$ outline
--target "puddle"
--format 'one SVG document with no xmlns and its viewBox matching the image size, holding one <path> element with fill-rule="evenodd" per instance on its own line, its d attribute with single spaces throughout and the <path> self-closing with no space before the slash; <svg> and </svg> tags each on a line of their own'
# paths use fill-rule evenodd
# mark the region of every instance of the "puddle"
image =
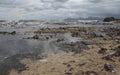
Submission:
<svg viewBox="0 0 120 75">
<path fill-rule="evenodd" d="M 13 35 L 15 36 L 11 35 L 0 35 L 0 56 L 1 58 L 0 59 L 3 59 L 12 55 L 14 55 L 20 53 L 30 53 L 39 52 L 39 54 L 42 50 L 42 45 L 43 45 L 40 41 L 34 40 L 28 40 L 22 39 L 22 36 L 20 35 Z"/>
<path fill-rule="evenodd" d="M 49 52 L 54 51 L 52 52 L 56 51 L 55 52 L 59 51 L 58 47 L 55 45 L 55 41 L 58 39 L 64 39 L 64 41 L 69 43 L 72 42 L 76 42 L 80 40 L 81 40 L 81 38 L 73 37 L 72 37 L 70 33 L 62 34 L 50 34 L 46 33 L 48 34 L 42 34 L 39 36 L 44 37 L 48 37 L 52 36 L 52 39 L 44 41 L 32 39 L 22 39 L 27 37 L 31 37 L 34 35 L 32 34 L 28 34 L 24 35 L 20 34 L 14 35 L 0 35 L 0 60 L 2 60 L 12 55 L 18 54 L 21 53 L 19 54 L 28 53 L 36 53 Z"/>
</svg>

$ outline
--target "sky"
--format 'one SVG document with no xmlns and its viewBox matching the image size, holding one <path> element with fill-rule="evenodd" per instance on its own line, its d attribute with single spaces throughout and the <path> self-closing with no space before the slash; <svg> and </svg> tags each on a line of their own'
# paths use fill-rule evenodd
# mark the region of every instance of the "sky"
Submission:
<svg viewBox="0 0 120 75">
<path fill-rule="evenodd" d="M 25 19 L 29 19 L 46 20 L 59 20 L 67 18 L 79 18 L 96 17 L 105 17 L 109 16 L 120 17 L 120 0 L 0 0 L 0 19 L 9 20 L 14 20 Z"/>
</svg>

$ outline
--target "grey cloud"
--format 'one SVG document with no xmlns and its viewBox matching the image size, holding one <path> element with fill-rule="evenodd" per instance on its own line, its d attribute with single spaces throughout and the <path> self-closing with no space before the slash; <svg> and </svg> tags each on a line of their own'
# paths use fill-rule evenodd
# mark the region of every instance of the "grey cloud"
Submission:
<svg viewBox="0 0 120 75">
<path fill-rule="evenodd" d="M 70 0 L 68 0 L 40 0 L 43 2 L 66 2 Z"/>
<path fill-rule="evenodd" d="M 41 0 L 41 2 L 46 3 L 52 5 L 49 7 L 52 7 L 54 9 L 65 8 L 64 5 L 65 3 L 69 1 L 70 0 Z"/>
<path fill-rule="evenodd" d="M 110 0 L 112 1 L 108 0 L 0 0 L 0 19 L 31 19 L 63 19 L 69 17 L 83 17 L 96 16 L 100 17 L 113 16 L 117 17 L 118 16 L 119 18 L 120 14 L 120 7 L 119 9 L 120 4 L 120 0 Z"/>
<path fill-rule="evenodd" d="M 0 4 L 14 4 L 12 3 L 16 0 L 0 0 Z"/>
<path fill-rule="evenodd" d="M 87 0 L 93 3 L 99 3 L 103 1 L 104 0 Z"/>
</svg>

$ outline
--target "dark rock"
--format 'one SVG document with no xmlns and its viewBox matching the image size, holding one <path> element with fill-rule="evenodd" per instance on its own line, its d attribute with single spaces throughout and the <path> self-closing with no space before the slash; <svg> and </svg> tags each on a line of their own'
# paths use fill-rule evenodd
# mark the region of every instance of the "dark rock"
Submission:
<svg viewBox="0 0 120 75">
<path fill-rule="evenodd" d="M 68 52 L 72 52 L 76 54 L 80 53 L 84 50 L 88 50 L 89 49 L 87 45 L 83 44 L 80 42 L 77 42 L 73 43 L 63 43 L 58 46 L 61 47 L 61 51 L 62 50 L 68 53 Z"/>
<path fill-rule="evenodd" d="M 79 67 L 86 65 L 86 63 L 81 63 L 83 64 L 78 64 Z"/>
<path fill-rule="evenodd" d="M 39 36 L 38 35 L 34 35 L 33 38 L 34 39 L 39 39 Z"/>
<path fill-rule="evenodd" d="M 115 21 L 115 18 L 113 17 L 106 17 L 104 20 L 104 22 L 108 22 Z"/>
<path fill-rule="evenodd" d="M 49 40 L 49 37 L 46 37 L 47 40 Z"/>
<path fill-rule="evenodd" d="M 67 65 L 69 63 L 63 63 L 63 65 Z"/>
<path fill-rule="evenodd" d="M 69 64 L 65 65 L 68 67 L 71 67 L 71 65 Z"/>
<path fill-rule="evenodd" d="M 118 46 L 118 49 L 120 49 L 120 46 Z"/>
<path fill-rule="evenodd" d="M 29 53 L 27 54 L 18 54 L 11 56 L 7 58 L 1 62 L 0 63 L 0 75 L 8 75 L 10 70 L 14 69 L 19 73 L 27 69 L 29 67 L 26 67 L 26 65 L 20 62 L 20 60 L 25 58 L 29 58 L 33 60 L 42 59 L 42 57 L 39 57 L 38 54 L 33 54 Z"/>
<path fill-rule="evenodd" d="M 68 63 L 62 63 L 68 67 L 70 67 L 72 66 Z"/>
<path fill-rule="evenodd" d="M 4 34 L 4 35 L 8 34 L 11 35 L 15 35 L 16 33 L 16 31 L 11 32 L 7 32 L 3 31 L 5 32 L 0 32 L 0 34 Z"/>
<path fill-rule="evenodd" d="M 101 59 L 106 59 L 104 60 L 115 62 L 112 58 L 112 55 L 108 55 L 106 56 Z"/>
<path fill-rule="evenodd" d="M 11 32 L 12 35 L 15 35 L 16 33 L 16 31 Z"/>
<path fill-rule="evenodd" d="M 103 54 L 105 54 L 107 50 L 106 48 L 101 48 L 98 53 Z"/>
<path fill-rule="evenodd" d="M 75 68 L 70 68 L 69 71 L 73 71 L 74 69 Z"/>
<path fill-rule="evenodd" d="M 64 39 L 57 39 L 57 43 L 58 42 L 64 41 Z"/>
<path fill-rule="evenodd" d="M 115 72 L 115 70 L 113 66 L 109 64 L 105 64 L 104 67 L 106 71 L 111 72 Z"/>
<path fill-rule="evenodd" d="M 79 32 L 74 32 L 74 34 L 73 32 L 71 36 L 74 37 L 78 37 L 80 35 Z"/>
<path fill-rule="evenodd" d="M 120 50 L 117 50 L 113 55 L 113 56 L 118 57 L 120 57 Z"/>
<path fill-rule="evenodd" d="M 113 55 L 113 56 L 118 57 L 120 57 L 120 47 L 119 45 L 116 49 L 116 51 Z"/>
<path fill-rule="evenodd" d="M 0 34 L 7 34 L 9 32 L 0 32 Z"/>
<path fill-rule="evenodd" d="M 73 61 L 68 61 L 71 63 L 75 63 L 77 61 L 71 60 Z"/>
</svg>

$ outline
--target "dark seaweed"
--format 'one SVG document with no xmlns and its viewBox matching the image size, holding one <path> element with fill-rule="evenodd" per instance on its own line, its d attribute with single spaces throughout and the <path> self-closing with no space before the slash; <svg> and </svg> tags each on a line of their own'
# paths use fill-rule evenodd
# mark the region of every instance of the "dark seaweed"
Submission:
<svg viewBox="0 0 120 75">
<path fill-rule="evenodd" d="M 18 73 L 19 73 L 27 69 L 26 65 L 21 63 L 20 60 L 20 59 L 27 58 L 33 59 L 34 60 L 42 58 L 40 57 L 36 54 L 32 54 L 30 53 L 28 54 L 17 54 L 7 58 L 2 62 L 0 64 L 0 75 L 8 75 L 10 70 L 14 69 L 18 71 Z"/>
</svg>

